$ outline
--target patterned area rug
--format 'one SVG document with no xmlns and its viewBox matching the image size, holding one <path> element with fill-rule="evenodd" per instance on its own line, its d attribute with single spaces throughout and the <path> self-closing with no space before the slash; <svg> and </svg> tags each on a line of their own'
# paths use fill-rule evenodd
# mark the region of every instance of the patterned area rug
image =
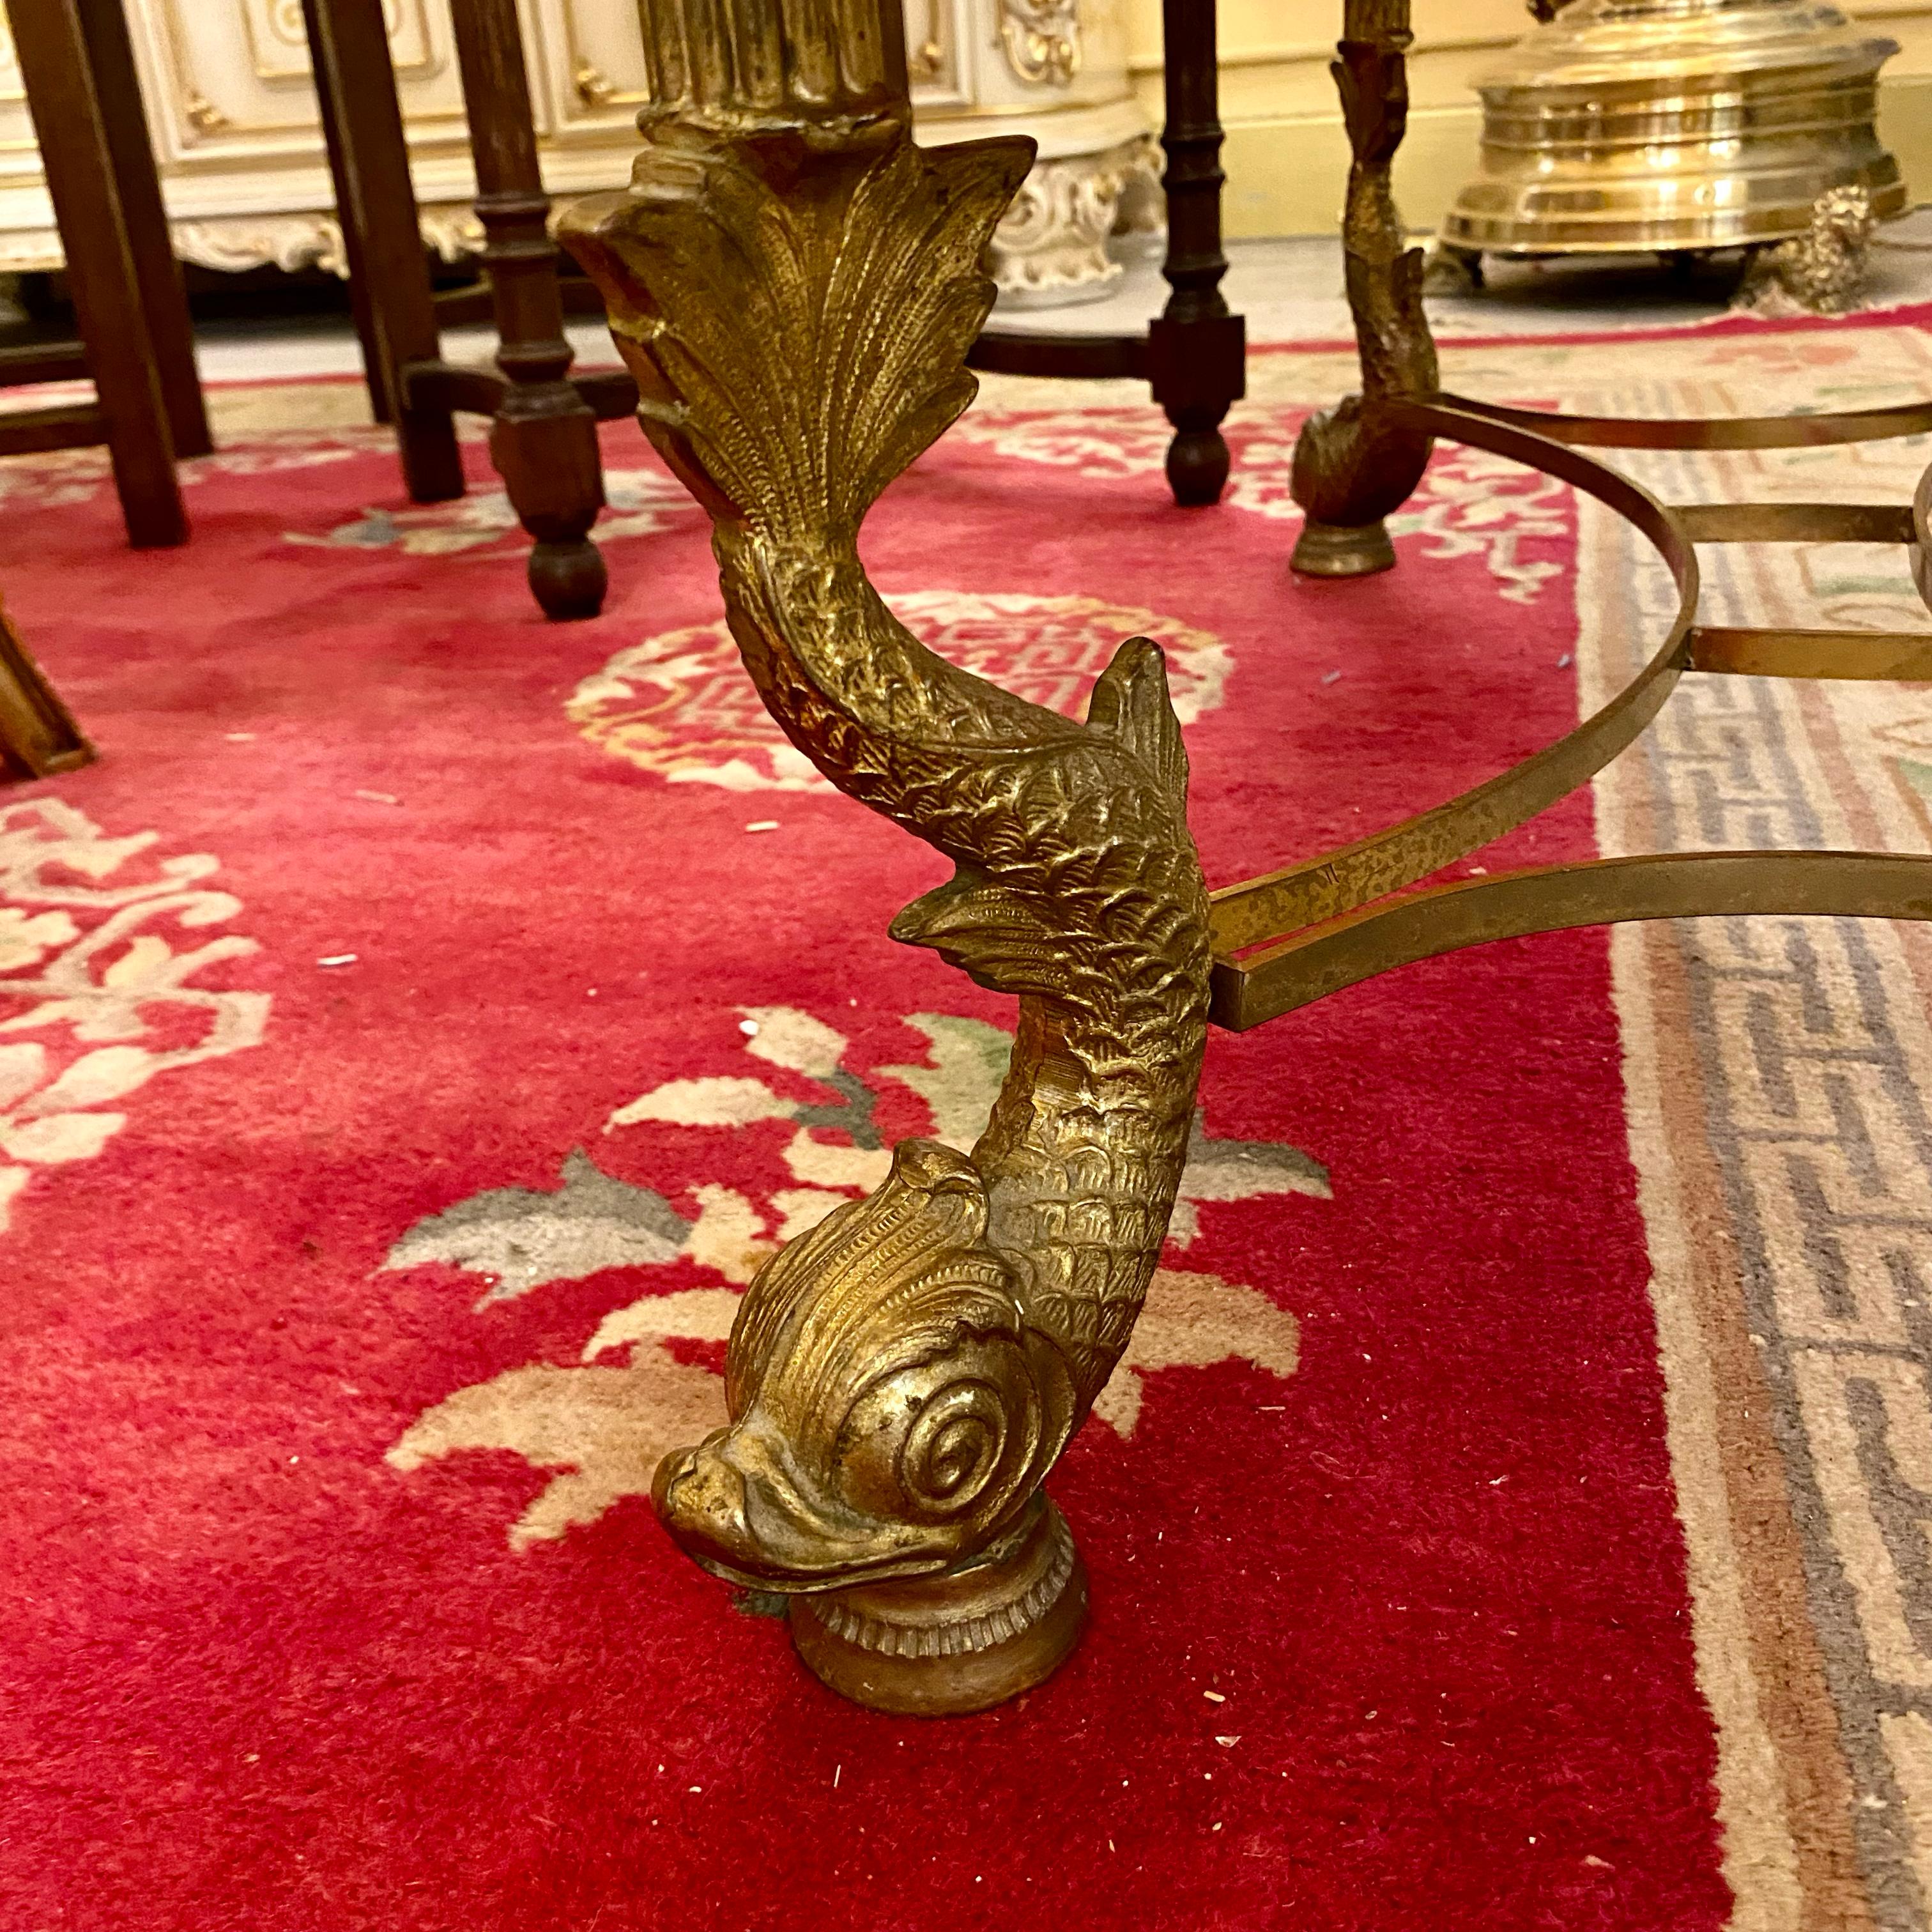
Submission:
<svg viewBox="0 0 1932 1932">
<path fill-rule="evenodd" d="M 0 1928 L 554 1931 L 850 1927 L 1818 1928 L 1932 1926 L 1932 1139 L 1923 930 L 1799 920 L 1572 933 L 1422 964 L 1212 1049 L 1182 1207 L 1134 1346 L 1054 1484 L 1094 1574 L 1090 1637 L 1048 1686 L 982 1718 L 922 1724 L 846 1707 L 800 1672 L 783 1629 L 673 1552 L 647 1502 L 656 1456 L 714 1424 L 736 1297 L 764 1254 L 880 1178 L 902 1134 L 970 1142 L 1006 1059 L 1010 1012 L 884 929 L 938 862 L 826 788 L 768 726 L 728 645 L 701 522 L 628 425 L 610 430 L 611 605 L 594 623 L 546 627 L 527 603 L 514 526 L 481 459 L 464 503 L 410 508 L 350 386 L 229 393 L 222 453 L 189 466 L 196 542 L 178 554 L 128 555 L 94 452 L 0 464 L 9 605 L 106 755 L 74 778 L 0 793 Z M 1288 454 L 1301 415 L 1347 385 L 1343 356 L 1258 357 L 1226 508 L 1176 512 L 1160 482 L 1163 427 L 1131 389 L 1002 383 L 887 500 L 868 530 L 868 565 L 906 622 L 948 656 L 1070 710 L 1124 634 L 1166 645 L 1195 764 L 1195 824 L 1214 881 L 1260 871 L 1448 795 L 1556 736 L 1621 680 L 1664 620 L 1658 572 L 1570 491 L 1472 452 L 1444 450 L 1396 532 L 1402 569 L 1354 586 L 1291 580 Z M 1932 703 L 1922 689 L 1696 680 L 1637 756 L 1498 848 L 1505 862 L 1716 844 L 1932 844 Z M 1861 326 L 1452 351 L 1456 387 L 1530 403 L 1714 412 L 1894 400 L 1932 387 L 1932 350 L 1910 328 Z M 1718 553 L 1713 614 L 1924 625 L 1898 553 Z M 1924 450 L 1736 458 L 1660 476 L 1672 495 L 1902 496 Z"/>
</svg>

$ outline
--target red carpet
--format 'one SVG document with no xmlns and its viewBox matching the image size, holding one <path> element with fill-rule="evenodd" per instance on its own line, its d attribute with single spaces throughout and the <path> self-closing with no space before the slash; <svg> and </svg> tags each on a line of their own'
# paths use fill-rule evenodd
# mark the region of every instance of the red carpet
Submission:
<svg viewBox="0 0 1932 1932">
<path fill-rule="evenodd" d="M 758 1246 L 872 1175 L 878 1144 L 966 1113 L 994 1066 L 1002 1004 L 884 934 L 890 915 L 938 877 L 926 850 L 824 789 L 800 788 L 704 628 L 719 615 L 706 538 L 626 424 L 608 440 L 633 535 L 611 544 L 612 603 L 596 622 L 546 627 L 484 504 L 398 524 L 394 464 L 375 437 L 286 435 L 202 466 L 185 551 L 128 554 L 106 490 L 55 465 L 8 472 L 4 573 L 17 621 L 104 754 L 77 777 L 0 794 L 1 1378 L 0 1928 L 499 1932 L 862 1928 L 1698 1928 L 1724 1922 L 1711 1721 L 1699 1695 L 1602 933 L 1498 946 L 1411 970 L 1210 1051 L 1191 1208 L 1131 1375 L 1070 1452 L 1054 1486 L 1093 1572 L 1094 1627 L 1070 1666 L 1022 1704 L 970 1720 L 899 1722 L 842 1705 L 794 1664 L 782 1623 L 743 1611 L 670 1549 L 649 1509 L 647 1449 L 712 1402 L 723 1322 Z M 1177 512 L 1152 479 L 1004 454 L 1024 422 L 980 418 L 916 469 L 869 526 L 868 565 L 947 650 L 1071 704 L 1126 628 L 1168 637 L 1194 705 L 1195 825 L 1217 884 L 1442 797 L 1559 734 L 1575 716 L 1570 502 L 1449 459 L 1397 574 L 1348 588 L 1290 580 L 1288 527 L 1251 508 Z M 1587 796 L 1516 839 L 1519 856 L 1594 852 Z M 1285 449 L 1293 416 L 1253 414 L 1243 440 Z"/>
</svg>

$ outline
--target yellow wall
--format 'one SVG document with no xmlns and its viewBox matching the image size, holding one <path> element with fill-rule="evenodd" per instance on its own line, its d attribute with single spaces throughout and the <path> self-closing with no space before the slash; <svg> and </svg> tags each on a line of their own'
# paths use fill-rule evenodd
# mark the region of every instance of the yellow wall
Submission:
<svg viewBox="0 0 1932 1932">
<path fill-rule="evenodd" d="M 1231 237 L 1331 232 L 1338 220 L 1348 158 L 1327 66 L 1342 15 L 1341 0 L 1220 0 L 1222 114 L 1228 132 L 1226 224 Z M 1480 116 L 1472 80 L 1531 24 L 1520 0 L 1416 0 L 1410 79 L 1414 104 L 1396 181 L 1406 219 L 1418 230 L 1431 229 L 1477 162 Z M 1903 51 L 1885 69 L 1881 130 L 1904 166 L 1918 200 L 1932 200 L 1932 0 L 1840 0 L 1846 11 L 1899 40 Z M 1157 125 L 1161 116 L 1160 0 L 1130 0 L 1135 80 Z"/>
</svg>

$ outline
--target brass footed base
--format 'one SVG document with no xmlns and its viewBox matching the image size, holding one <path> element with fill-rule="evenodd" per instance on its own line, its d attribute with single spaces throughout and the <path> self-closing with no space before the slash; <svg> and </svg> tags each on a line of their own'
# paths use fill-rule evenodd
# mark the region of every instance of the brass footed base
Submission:
<svg viewBox="0 0 1932 1932">
<path fill-rule="evenodd" d="M 1065 1520 L 1048 1498 L 1038 1494 L 1018 1527 L 970 1570 L 792 1598 L 788 1621 L 800 1658 L 830 1688 L 862 1706 L 898 1714 L 941 1716 L 986 1710 L 1044 1681 L 1072 1652 L 1086 1622 L 1088 1578 Z"/>
<path fill-rule="evenodd" d="M 1299 574 L 1327 578 L 1353 578 L 1375 574 L 1394 568 L 1397 560 L 1385 525 L 1380 521 L 1360 526 L 1335 526 L 1310 519 L 1306 522 L 1291 558 L 1291 568 Z"/>
</svg>

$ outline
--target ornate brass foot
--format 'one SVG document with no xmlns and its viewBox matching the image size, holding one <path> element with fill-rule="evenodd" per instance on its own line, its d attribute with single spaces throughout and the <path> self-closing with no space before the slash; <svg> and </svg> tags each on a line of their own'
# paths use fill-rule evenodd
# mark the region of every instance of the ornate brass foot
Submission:
<svg viewBox="0 0 1932 1932">
<path fill-rule="evenodd" d="M 1360 526 L 1338 526 L 1321 523 L 1311 518 L 1306 522 L 1291 558 L 1292 568 L 1302 574 L 1334 578 L 1350 578 L 1370 575 L 1393 568 L 1398 560 L 1384 523 L 1379 521 Z"/>
<path fill-rule="evenodd" d="M 1480 292 L 1485 281 L 1482 251 L 1447 244 L 1438 237 L 1432 241 L 1424 254 L 1422 284 L 1424 295 L 1466 296 Z"/>
<path fill-rule="evenodd" d="M 1732 304 L 1732 308 L 1776 318 L 1802 314 L 1839 315 L 1856 308 L 1865 282 L 1870 240 L 1876 225 L 1870 195 L 1863 187 L 1833 187 L 1820 195 L 1814 205 L 1810 226 L 1806 232 L 1753 254 Z"/>
<path fill-rule="evenodd" d="M 825 1594 L 794 1596 L 789 1612 L 791 1634 L 801 1658 L 830 1688 L 854 1701 L 879 1710 L 909 1715 L 956 1715 L 988 1708 L 1045 1680 L 1076 1647 L 1088 1614 L 1087 1574 L 1060 1511 L 1041 1492 L 1015 1529 L 967 1566 L 930 1578 L 867 1586 Z"/>
<path fill-rule="evenodd" d="M 52 776 L 77 768 L 91 761 L 95 754 L 62 701 L 34 662 L 0 604 L 0 781 Z"/>
</svg>

